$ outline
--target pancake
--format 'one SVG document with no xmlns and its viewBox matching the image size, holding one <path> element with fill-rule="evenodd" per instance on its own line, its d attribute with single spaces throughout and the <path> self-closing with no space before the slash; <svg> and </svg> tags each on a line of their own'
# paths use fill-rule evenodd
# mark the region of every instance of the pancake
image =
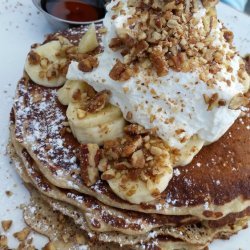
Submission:
<svg viewBox="0 0 250 250">
<path fill-rule="evenodd" d="M 119 198 L 113 193 L 105 181 L 99 181 L 94 185 L 90 187 L 85 186 L 80 175 L 80 167 L 76 157 L 76 151 L 79 144 L 71 133 L 62 133 L 64 127 L 63 122 L 67 121 L 64 108 L 57 99 L 57 89 L 41 87 L 35 84 L 26 76 L 18 84 L 17 96 L 14 108 L 16 123 L 16 138 L 27 150 L 31 156 L 36 162 L 40 170 L 49 181 L 56 186 L 63 188 L 75 190 L 95 197 L 105 204 L 120 208 L 148 213 L 154 213 L 170 215 L 192 215 L 201 218 L 217 219 L 226 215 L 231 212 L 238 212 L 248 207 L 250 203 L 250 185 L 249 181 L 250 173 L 250 158 L 245 156 L 250 155 L 250 130 L 247 129 L 250 124 L 249 114 L 239 119 L 223 137 L 215 143 L 203 148 L 200 152 L 189 165 L 175 168 L 175 175 L 171 180 L 166 190 L 161 194 L 161 198 L 150 203 L 142 204 L 138 205 L 130 204 Z"/>
<path fill-rule="evenodd" d="M 88 228 L 85 218 L 86 214 L 77 208 L 64 202 L 49 198 L 41 194 L 43 193 L 40 189 L 40 195 L 29 183 L 28 187 L 32 195 L 32 202 L 24 209 L 24 218 L 27 224 L 31 226 L 35 230 L 49 237 L 59 249 L 71 249 L 71 247 L 79 247 L 76 242 L 76 237 L 83 239 L 83 236 L 87 238 L 90 237 L 90 241 L 94 244 L 90 249 L 113 249 L 112 245 L 115 242 L 120 245 L 135 246 L 130 249 L 142 249 L 145 245 L 149 247 L 152 243 L 152 237 L 154 240 L 160 241 L 163 246 L 174 247 L 169 249 L 175 249 L 176 246 L 181 246 L 188 249 L 202 249 L 211 241 L 215 238 L 226 238 L 247 226 L 248 217 L 247 214 L 250 214 L 250 210 L 246 212 L 239 217 L 235 216 L 235 220 L 231 220 L 230 224 L 218 227 L 207 227 L 206 222 L 177 227 L 171 226 L 152 231 L 148 234 L 144 235 L 128 235 L 120 234 L 117 232 L 105 233 L 95 232 Z M 24 173 L 25 169 L 22 165 L 21 159 L 15 156 L 15 162 L 18 163 L 18 168 L 23 167 L 23 170 L 19 173 Z M 97 244 L 100 242 L 107 242 L 112 243 L 111 245 L 101 246 Z M 68 218 L 68 217 L 72 218 L 75 223 L 75 226 Z M 59 215 L 62 214 L 68 216 L 65 218 Z M 48 209 L 48 203 L 52 207 Z M 35 183 L 31 179 L 30 183 Z M 47 184 L 45 189 L 49 189 Z M 84 233 L 88 231 L 88 236 Z M 23 179 L 27 182 L 27 178 Z M 165 237 L 164 242 L 162 239 Z M 117 245 L 113 247 L 119 247 Z"/>
</svg>

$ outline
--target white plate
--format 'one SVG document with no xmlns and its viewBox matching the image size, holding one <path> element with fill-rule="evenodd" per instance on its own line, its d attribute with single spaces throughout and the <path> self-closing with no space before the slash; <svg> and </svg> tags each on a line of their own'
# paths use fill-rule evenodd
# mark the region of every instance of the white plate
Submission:
<svg viewBox="0 0 250 250">
<path fill-rule="evenodd" d="M 14 170 L 6 153 L 6 147 L 8 140 L 8 125 L 9 113 L 12 105 L 16 84 L 22 74 L 24 62 L 31 44 L 43 41 L 44 35 L 50 33 L 51 29 L 42 16 L 33 6 L 30 0 L 16 1 L 18 0 L 0 0 L 0 80 L 0 173 L 0 221 L 6 219 L 12 219 L 14 223 L 11 229 L 7 234 L 9 239 L 9 247 L 13 248 L 17 246 L 17 242 L 12 236 L 13 232 L 21 230 L 24 226 L 21 209 L 17 208 L 22 204 L 28 202 L 29 198 L 28 193 Z M 225 25 L 231 28 L 235 34 L 235 43 L 242 56 L 243 55 L 250 52 L 250 18 L 247 16 L 236 11 L 225 5 L 221 4 L 218 7 L 219 17 L 224 21 Z M 229 241 L 216 241 L 211 246 L 211 250 L 240 250 L 250 250 L 248 239 L 250 234 L 250 229 L 241 232 L 236 236 L 232 237 Z M 39 250 L 45 244 L 46 239 L 36 234 L 34 240 L 36 246 Z M 13 196 L 9 197 L 4 193 L 8 190 L 13 191 Z M 0 227 L 0 234 L 3 232 Z"/>
</svg>

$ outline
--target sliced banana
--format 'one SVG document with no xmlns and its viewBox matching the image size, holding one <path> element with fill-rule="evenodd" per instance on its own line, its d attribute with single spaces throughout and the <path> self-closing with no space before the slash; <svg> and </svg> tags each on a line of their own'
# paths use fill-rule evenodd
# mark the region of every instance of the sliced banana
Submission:
<svg viewBox="0 0 250 250">
<path fill-rule="evenodd" d="M 172 162 L 174 167 L 179 166 L 184 166 L 189 164 L 193 159 L 196 154 L 201 150 L 205 143 L 205 141 L 201 139 L 200 139 L 198 135 L 194 135 L 194 136 L 190 138 L 189 142 L 176 154 L 173 153 L 171 156 L 172 156 Z"/>
<path fill-rule="evenodd" d="M 67 80 L 63 87 L 58 90 L 58 93 L 57 91 L 59 101 L 64 105 L 69 105 L 70 102 L 76 102 L 75 96 L 79 93 L 80 95 L 85 92 L 88 87 L 87 83 L 80 81 Z"/>
<path fill-rule="evenodd" d="M 163 192 L 167 188 L 168 184 L 171 179 L 173 175 L 173 171 L 172 167 L 166 165 L 162 170 L 162 174 L 157 176 L 158 179 L 156 183 L 152 180 L 143 181 L 138 179 L 134 181 L 132 180 L 127 180 L 127 176 L 124 172 L 119 170 L 115 172 L 115 177 L 110 180 L 108 180 L 108 184 L 115 194 L 124 200 L 126 200 L 134 204 L 138 204 L 151 201 L 156 199 L 159 194 Z M 126 183 L 124 186 L 124 182 Z"/>
<path fill-rule="evenodd" d="M 40 85 L 47 87 L 58 87 L 64 84 L 66 80 L 65 76 L 62 72 L 67 63 L 66 58 L 56 56 L 61 52 L 62 44 L 60 40 L 56 40 L 47 43 L 36 48 L 31 50 L 26 60 L 25 69 L 32 81 Z"/>
<path fill-rule="evenodd" d="M 123 136 L 123 132 L 125 124 L 125 121 L 120 110 L 116 107 L 109 104 L 102 110 L 95 113 L 88 113 L 81 109 L 81 104 L 77 103 L 70 103 L 66 112 L 71 129 L 73 134 L 77 139 L 80 143 L 85 144 L 89 143 L 101 145 L 104 141 L 111 140 L 115 139 L 115 138 Z"/>
<path fill-rule="evenodd" d="M 88 30 L 83 36 L 80 41 L 79 46 L 78 44 L 78 49 L 80 53 L 87 53 L 92 51 L 98 47 L 99 45 L 97 38 L 96 29 L 94 24 L 91 24 Z"/>
<path fill-rule="evenodd" d="M 129 135 L 117 140 L 108 142 L 104 144 L 104 148 L 103 155 L 106 162 L 102 159 L 97 167 L 102 173 L 101 178 L 107 181 L 110 187 L 115 194 L 121 198 L 134 204 L 139 204 L 145 202 L 149 202 L 159 197 L 160 195 L 166 188 L 173 175 L 173 169 L 169 152 L 169 148 L 161 139 L 154 136 L 146 135 Z"/>
</svg>

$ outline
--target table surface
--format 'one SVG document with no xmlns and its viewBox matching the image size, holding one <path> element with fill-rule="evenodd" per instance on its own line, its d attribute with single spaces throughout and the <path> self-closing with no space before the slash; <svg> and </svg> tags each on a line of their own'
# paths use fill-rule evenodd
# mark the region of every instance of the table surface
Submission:
<svg viewBox="0 0 250 250">
<path fill-rule="evenodd" d="M 44 35 L 53 31 L 46 21 L 41 13 L 35 9 L 31 0 L 24 0 L 20 1 L 14 0 L 0 0 L 0 71 L 0 99 L 2 107 L 0 110 L 0 220 L 13 219 L 13 225 L 7 234 L 9 241 L 9 247 L 12 248 L 16 247 L 18 242 L 12 237 L 13 233 L 22 229 L 25 225 L 23 221 L 20 205 L 29 202 L 29 195 L 15 171 L 6 152 L 6 146 L 8 142 L 8 119 L 14 96 L 16 84 L 22 75 L 24 62 L 31 45 L 37 42 L 43 42 Z M 247 15 L 242 14 L 223 4 L 219 4 L 218 9 L 218 15 L 225 25 L 231 28 L 235 34 L 235 43 L 241 55 L 245 55 L 246 53 L 250 53 L 250 19 Z M 219 250 L 223 249 L 230 250 L 249 250 L 248 236 L 250 233 L 250 229 L 241 232 L 227 241 L 216 241 L 211 246 L 210 250 Z M 33 233 L 29 236 L 34 238 L 34 244 L 39 250 L 45 244 L 46 238 Z M 5 192 L 9 190 L 14 194 L 9 198 Z M 3 233 L 0 226 L 0 234 Z"/>
</svg>

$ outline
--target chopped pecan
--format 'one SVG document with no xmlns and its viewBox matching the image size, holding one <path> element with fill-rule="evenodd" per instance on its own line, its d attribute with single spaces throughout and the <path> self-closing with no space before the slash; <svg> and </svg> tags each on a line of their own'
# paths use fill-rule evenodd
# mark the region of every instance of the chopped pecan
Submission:
<svg viewBox="0 0 250 250">
<path fill-rule="evenodd" d="M 31 50 L 28 55 L 28 62 L 32 65 L 37 65 L 39 64 L 41 59 L 40 55 L 33 50 Z"/>
<path fill-rule="evenodd" d="M 244 58 L 246 66 L 246 70 L 249 75 L 250 75 L 250 55 L 249 55 Z"/>
<path fill-rule="evenodd" d="M 230 43 L 232 43 L 234 38 L 234 36 L 233 32 L 229 31 L 230 30 L 225 30 L 223 34 L 226 41 Z"/>
<path fill-rule="evenodd" d="M 149 47 L 149 45 L 146 41 L 142 40 L 143 41 L 139 41 L 135 46 L 135 51 L 134 53 L 138 56 L 142 55 L 144 51 L 145 52 Z"/>
<path fill-rule="evenodd" d="M 242 94 L 237 94 L 239 95 L 234 96 L 230 102 L 229 104 L 229 108 L 233 110 L 239 109 L 241 106 L 245 106 L 248 105 L 249 101 L 250 103 L 250 99 Z"/>
<path fill-rule="evenodd" d="M 117 37 L 118 38 L 115 38 L 111 39 L 111 40 L 109 44 L 109 48 L 110 48 L 114 51 L 116 51 L 122 48 L 123 44 L 123 40 L 122 39 Z"/>
<path fill-rule="evenodd" d="M 87 102 L 86 106 L 86 110 L 87 112 L 92 113 L 97 112 L 101 110 L 105 107 L 109 100 L 110 95 L 110 91 L 106 90 L 102 90 L 104 91 L 99 92 L 93 97 L 89 100 Z"/>
<path fill-rule="evenodd" d="M 127 65 L 122 63 L 122 62 L 118 60 L 112 69 L 109 74 L 110 78 L 116 81 L 120 81 L 121 82 L 126 81 L 130 79 L 132 75 L 132 71 Z"/>
<path fill-rule="evenodd" d="M 138 136 L 135 137 L 135 138 L 127 140 L 123 146 L 122 150 L 122 154 L 120 154 L 124 157 L 128 157 L 132 155 L 137 149 L 141 147 L 143 140 L 142 142 L 142 137 L 138 135 Z"/>
<path fill-rule="evenodd" d="M 91 72 L 94 68 L 98 67 L 99 63 L 97 58 L 93 56 L 88 56 L 88 57 L 81 60 L 78 65 L 78 69 L 84 72 Z"/>
<path fill-rule="evenodd" d="M 83 181 L 85 185 L 90 186 L 96 183 L 99 178 L 98 163 L 99 165 L 100 157 L 100 153 L 99 146 L 96 144 L 88 144 L 86 145 L 81 145 L 79 150 L 78 157 L 80 161 L 81 175 Z"/>
<path fill-rule="evenodd" d="M 31 231 L 31 229 L 27 227 L 25 227 L 22 231 L 14 233 L 13 236 L 19 240 L 19 241 L 23 241 L 27 238 Z"/>
<path fill-rule="evenodd" d="M 150 59 L 153 65 L 156 70 L 158 76 L 165 76 L 168 72 L 167 64 L 166 60 L 165 60 L 163 55 L 157 51 L 153 51 L 150 55 Z"/>
<path fill-rule="evenodd" d="M 101 179 L 103 180 L 107 180 L 105 181 L 113 179 L 115 176 L 115 171 L 112 169 L 110 169 L 108 170 L 102 174 Z"/>
<path fill-rule="evenodd" d="M 9 230 L 12 224 L 12 220 L 5 220 L 1 222 L 2 226 L 2 227 L 5 232 Z"/>
<path fill-rule="evenodd" d="M 56 250 L 56 247 L 54 243 L 52 242 L 50 242 L 46 244 L 42 249 L 43 250 Z"/>
<path fill-rule="evenodd" d="M 112 140 L 108 141 L 105 141 L 104 144 L 104 152 L 108 159 L 111 160 L 115 160 L 119 159 L 119 158 L 121 154 L 122 149 L 121 148 L 120 142 L 117 140 Z"/>
<path fill-rule="evenodd" d="M 131 158 L 131 162 L 133 167 L 136 168 L 144 168 L 145 164 L 145 158 L 144 154 L 142 150 L 137 150 L 139 151 L 134 152 Z"/>
<path fill-rule="evenodd" d="M 149 130 L 147 130 L 143 127 L 137 124 L 131 124 L 127 126 L 124 129 L 125 133 L 129 134 L 130 135 L 140 135 L 149 133 Z"/>
<path fill-rule="evenodd" d="M 5 249 L 6 248 L 7 250 L 8 241 L 7 237 L 4 235 L 0 235 L 0 249 L 3 249 L 1 248 Z"/>
</svg>

